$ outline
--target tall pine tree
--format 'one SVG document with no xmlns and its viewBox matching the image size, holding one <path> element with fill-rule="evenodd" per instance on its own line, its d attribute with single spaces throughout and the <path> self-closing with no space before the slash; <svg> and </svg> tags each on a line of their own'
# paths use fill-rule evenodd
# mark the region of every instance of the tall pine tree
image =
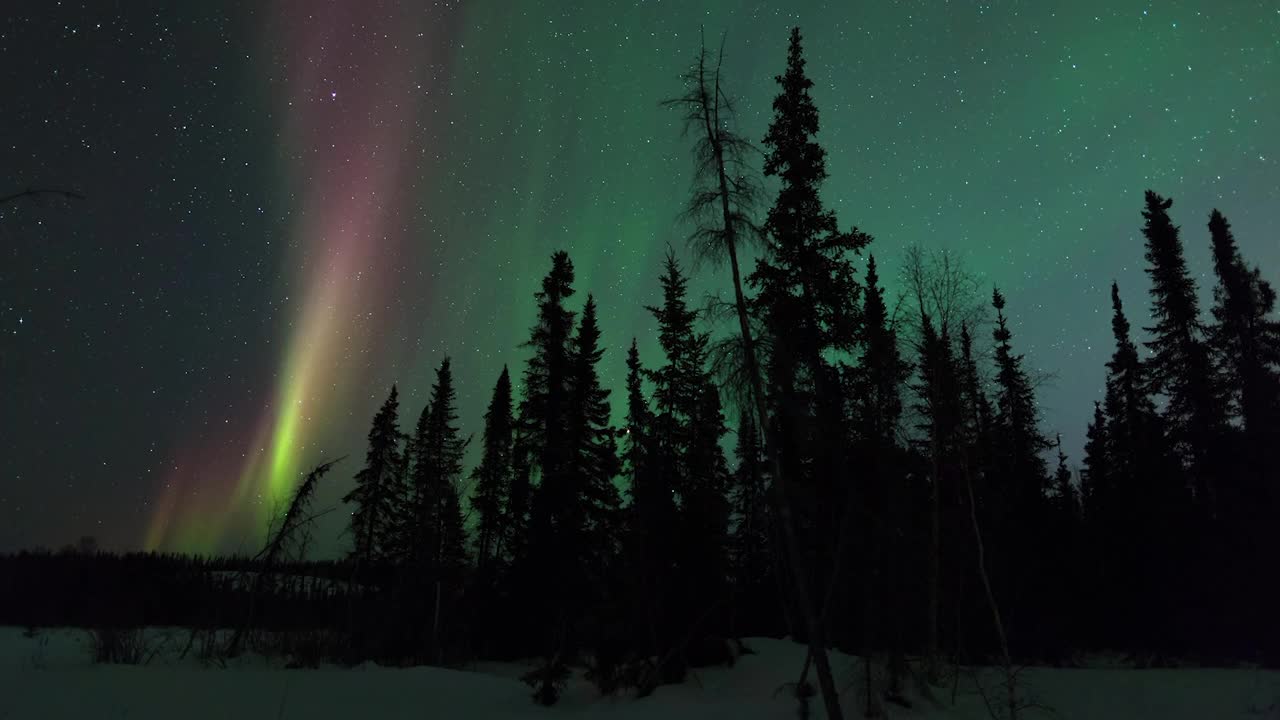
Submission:
<svg viewBox="0 0 1280 720">
<path fill-rule="evenodd" d="M 473 472 L 475 487 L 471 502 L 476 515 L 475 557 L 478 575 L 487 578 L 504 558 L 505 547 L 503 541 L 508 529 L 508 515 L 510 504 L 513 441 L 512 388 L 508 370 L 505 365 L 495 385 L 490 402 L 484 416 L 483 451 L 480 463 Z"/>
<path fill-rule="evenodd" d="M 582 566 L 595 597 L 599 597 L 608 579 L 607 575 L 618 550 L 620 527 L 620 499 L 613 481 L 621 470 L 614 428 L 610 424 L 609 390 L 601 385 L 597 367 L 603 355 L 594 298 L 588 295 L 572 345 L 569 396 L 569 426 L 568 441 L 571 445 L 568 469 L 576 502 L 582 506 L 583 519 L 577 552 L 582 553 Z"/>
<path fill-rule="evenodd" d="M 1248 636 L 1253 628 L 1274 626 L 1269 617 L 1280 598 L 1280 579 L 1268 569 L 1280 548 L 1280 530 L 1275 518 L 1280 512 L 1280 484 L 1274 479 L 1280 460 L 1280 320 L 1274 314 L 1276 293 L 1257 268 L 1248 268 L 1237 246 L 1228 220 L 1216 209 L 1209 219 L 1216 283 L 1207 340 L 1230 414 L 1238 421 L 1238 430 L 1232 433 L 1237 449 L 1231 453 L 1231 465 L 1224 467 L 1232 481 L 1224 490 L 1221 506 L 1228 543 L 1226 551 L 1236 559 L 1231 588 L 1239 601 L 1225 615 L 1240 618 L 1241 626 L 1224 631 L 1224 636 Z M 1229 649 L 1248 652 L 1260 647 L 1280 647 L 1280 630 L 1258 638 L 1257 646 Z"/>
<path fill-rule="evenodd" d="M 394 531 L 396 482 L 398 473 L 402 472 L 401 434 L 398 428 L 398 389 L 393 385 L 388 397 L 374 417 L 369 433 L 365 465 L 355 476 L 356 486 L 343 497 L 343 502 L 356 505 L 351 514 L 349 530 L 353 545 L 348 557 L 360 567 L 367 567 L 383 559 L 389 535 Z"/>
<path fill-rule="evenodd" d="M 780 508 L 788 511 L 794 499 L 800 517 L 784 518 L 784 534 L 797 578 L 796 598 L 804 617 L 827 714 L 839 716 L 839 702 L 825 651 L 825 632 L 818 620 L 817 598 L 826 594 L 837 523 L 845 489 L 835 483 L 846 478 L 844 411 L 834 369 L 824 354 L 831 350 L 853 351 L 857 330 L 857 287 L 851 256 L 871 240 L 859 231 L 840 232 L 835 215 L 821 202 L 820 188 L 827 175 L 824 150 L 814 139 L 819 129 L 818 111 L 809 92 L 814 83 L 806 75 L 801 33 L 797 27 L 791 33 L 785 72 L 775 79 L 781 88 L 773 103 L 774 116 L 763 141 L 766 148 L 764 175 L 779 178 L 779 191 L 764 224 L 766 247 L 748 281 L 759 291 L 755 303 L 768 337 L 767 384 L 772 390 L 769 446 L 779 470 L 779 483 L 785 476 L 787 497 L 780 499 Z M 804 543 L 794 542 L 799 529 L 789 526 L 802 521 L 812 529 Z M 806 549 L 813 557 L 802 557 Z"/>
<path fill-rule="evenodd" d="M 1038 414 L 1032 382 L 1024 367 L 1024 356 L 1012 351 L 1012 334 L 1004 310 L 1007 301 L 997 288 L 992 294 L 992 305 L 996 311 L 996 326 L 993 331 L 995 370 L 995 403 L 992 474 L 986 480 L 992 491 L 987 498 L 995 519 L 988 530 L 993 542 L 987 544 L 988 564 L 995 572 L 996 594 L 1007 607 L 1005 615 L 1011 628 L 1016 631 L 1020 642 L 1033 643 L 1046 640 L 1048 636 L 1032 637 L 1037 630 L 1046 629 L 1032 620 L 1041 608 L 1054 600 L 1051 588 L 1038 576 L 1025 570 L 1038 562 L 1052 540 L 1045 530 L 1050 517 L 1047 503 L 1050 480 L 1042 453 L 1050 444 L 1038 428 Z"/>
<path fill-rule="evenodd" d="M 678 551 L 668 561 L 675 569 L 670 620 L 680 625 L 669 627 L 668 649 L 679 649 L 670 644 L 678 638 L 709 632 L 709 626 L 689 627 L 690 619 L 708 618 L 710 608 L 721 607 L 727 602 L 728 540 L 728 471 L 719 442 L 726 431 L 717 390 L 707 367 L 708 336 L 696 330 L 697 312 L 686 304 L 687 282 L 673 254 L 668 253 L 662 278 L 663 305 L 649 308 L 659 325 L 659 340 L 667 362 L 648 374 L 654 385 L 653 446 L 657 472 L 669 480 L 676 502 L 675 543 L 666 547 Z M 684 654 L 678 650 L 665 670 L 669 679 L 682 678 Z"/>
<path fill-rule="evenodd" d="M 576 535 L 566 530 L 581 526 L 582 520 L 568 472 L 573 449 L 569 437 L 570 419 L 569 410 L 572 363 L 571 342 L 575 315 L 565 304 L 573 294 L 574 267 L 566 251 L 558 251 L 552 255 L 552 266 L 535 295 L 538 313 L 527 345 L 532 351 L 524 373 L 523 395 L 519 409 L 514 482 L 512 492 L 512 546 L 518 559 L 515 595 L 533 599 L 532 606 L 525 610 L 530 620 L 526 625 L 528 649 L 545 653 L 544 667 L 529 679 L 538 702 L 549 705 L 557 701 L 575 648 L 571 634 L 571 612 L 564 604 L 575 569 L 565 539 Z"/>
<path fill-rule="evenodd" d="M 413 454 L 411 492 L 414 520 L 412 538 L 412 567 L 428 585 L 419 587 L 426 596 L 419 598 L 423 607 L 430 609 L 427 639 L 429 651 L 435 662 L 442 662 L 446 639 L 442 629 L 450 625 L 449 616 L 462 583 L 464 570 L 467 564 L 465 532 L 458 490 L 467 440 L 461 436 L 457 426 L 456 399 L 450 359 L 446 357 L 438 367 L 430 398 L 419 419 L 412 444 Z"/>
<path fill-rule="evenodd" d="M 1196 287 L 1186 263 L 1178 228 L 1167 214 L 1173 202 L 1149 190 L 1145 192 L 1144 227 L 1146 271 L 1151 281 L 1152 315 L 1155 325 L 1147 329 L 1152 339 L 1146 343 L 1152 354 L 1147 363 L 1151 391 L 1167 397 L 1164 414 L 1173 446 L 1190 472 L 1197 503 L 1205 516 L 1215 514 L 1216 473 L 1215 464 L 1221 459 L 1222 437 L 1225 427 L 1225 413 L 1199 315 Z"/>
</svg>

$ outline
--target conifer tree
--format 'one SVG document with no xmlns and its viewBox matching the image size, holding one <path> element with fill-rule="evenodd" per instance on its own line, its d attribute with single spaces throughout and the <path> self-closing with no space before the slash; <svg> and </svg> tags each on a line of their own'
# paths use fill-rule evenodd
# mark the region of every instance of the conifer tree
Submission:
<svg viewBox="0 0 1280 720">
<path fill-rule="evenodd" d="M 456 399 L 450 359 L 445 357 L 437 369 L 430 399 L 417 424 L 413 441 L 412 492 L 415 522 L 413 565 L 431 584 L 431 596 L 423 599 L 423 606 L 431 609 L 429 642 L 437 663 L 442 660 L 443 647 L 441 618 L 461 585 L 463 572 L 467 563 L 465 534 L 458 490 L 467 440 L 461 436 L 457 426 Z"/>
<path fill-rule="evenodd" d="M 851 621 L 836 624 L 834 641 L 848 643 L 855 627 L 861 636 L 861 651 L 868 658 L 873 645 L 886 638 L 895 657 L 901 654 L 900 637 L 904 619 L 893 604 L 898 585 L 896 575 L 908 559 L 896 537 L 905 532 L 904 456 L 898 443 L 899 424 L 903 410 L 902 389 L 911 371 L 900 355 L 897 332 L 889 316 L 874 256 L 868 258 L 862 304 L 863 327 L 860 362 L 845 374 L 851 378 L 849 393 L 852 437 L 852 465 L 861 471 L 850 480 L 837 551 L 838 560 L 844 567 L 835 580 L 837 593 L 828 601 L 849 609 L 861 605 L 860 628 Z M 890 625 L 890 634 L 877 638 L 877 625 Z M 840 612 L 834 607 L 826 608 L 829 615 Z"/>
<path fill-rule="evenodd" d="M 403 468 L 400 447 L 401 435 L 398 429 L 398 389 L 393 385 L 388 397 L 374 417 L 369 433 L 365 465 L 355 476 L 356 486 L 342 498 L 344 503 L 354 504 L 349 527 L 353 546 L 348 556 L 359 566 L 366 567 L 382 559 L 382 554 L 393 526 L 396 475 Z"/>
<path fill-rule="evenodd" d="M 1046 578 L 1029 574 L 1024 570 L 1039 561 L 1039 556 L 1048 551 L 1052 538 L 1046 530 L 1050 515 L 1047 501 L 1050 480 L 1044 458 L 1039 454 L 1050 445 L 1038 428 L 1038 416 L 1032 383 L 1023 365 L 1024 356 L 1012 352 L 1012 335 L 1004 310 L 1007 302 L 997 288 L 992 295 L 992 304 L 996 311 L 996 326 L 993 331 L 996 399 L 995 403 L 992 474 L 988 479 L 991 491 L 987 499 L 994 519 L 989 528 L 992 541 L 987 544 L 989 566 L 995 570 L 996 594 L 1005 601 L 1007 618 L 1012 627 L 1023 627 L 1024 619 L 1055 600 L 1053 590 L 1045 582 Z M 1021 641 L 1035 643 L 1036 638 L 1023 631 Z M 1030 629 L 1034 625 L 1028 620 L 1024 624 Z"/>
<path fill-rule="evenodd" d="M 1183 558 L 1173 540 L 1189 531 L 1184 522 L 1186 475 L 1167 441 L 1165 426 L 1150 394 L 1149 366 L 1139 358 L 1117 284 L 1111 284 L 1112 326 L 1115 348 L 1108 364 L 1102 420 L 1095 419 L 1094 430 L 1098 444 L 1087 446 L 1089 526 L 1093 545 L 1101 552 L 1095 558 L 1101 584 L 1113 588 L 1113 601 L 1099 611 L 1098 619 L 1103 637 L 1125 637 L 1142 644 L 1154 642 L 1169 629 L 1160 629 L 1159 609 L 1149 607 L 1152 597 L 1158 597 L 1171 578 L 1173 558 Z M 1163 604 L 1169 608 L 1181 599 L 1170 595 Z"/>
<path fill-rule="evenodd" d="M 743 411 L 738 424 L 736 450 L 737 466 L 732 476 L 731 505 L 731 529 L 730 539 L 732 576 L 734 580 L 735 601 L 731 611 L 740 615 L 742 610 L 758 623 L 760 619 L 753 610 L 762 606 L 762 601 L 771 583 L 771 527 L 766 463 L 758 430 L 751 411 Z M 731 621 L 730 633 L 734 633 L 736 629 Z"/>
<path fill-rule="evenodd" d="M 567 252 L 558 251 L 552 255 L 552 266 L 536 294 L 537 316 L 527 345 L 532 351 L 524 373 L 523 396 L 519 406 L 515 472 L 512 493 L 512 548 L 519 562 L 515 595 L 535 600 L 526 610 L 530 649 L 546 653 L 544 665 L 529 680 L 538 702 L 548 705 L 557 702 L 573 647 L 570 609 L 563 604 L 574 578 L 573 550 L 564 543 L 580 535 L 571 530 L 583 527 L 582 508 L 578 505 L 569 471 L 573 448 L 570 439 L 570 389 L 573 370 L 571 344 L 575 315 L 565 304 L 573 294 L 574 269 Z"/>
<path fill-rule="evenodd" d="M 588 579 L 594 579 L 596 585 L 594 597 L 598 597 L 618 548 L 620 499 L 613 481 L 620 471 L 615 429 L 610 425 L 609 390 L 601 386 L 597 367 L 603 355 L 594 297 L 588 295 L 571 348 L 571 371 L 569 393 L 569 431 L 567 440 L 571 445 L 568 472 L 572 479 L 576 502 L 583 506 L 584 519 L 578 552 L 582 553 Z"/>
<path fill-rule="evenodd" d="M 1225 217 L 1214 209 L 1209 224 L 1217 283 L 1214 288 L 1213 319 L 1207 334 L 1215 369 L 1221 376 L 1226 405 L 1240 427 L 1233 435 L 1238 450 L 1218 464 L 1232 479 L 1223 497 L 1224 526 L 1230 543 L 1225 550 L 1235 558 L 1227 592 L 1236 597 L 1226 614 L 1241 617 L 1245 627 L 1269 627 L 1275 603 L 1280 602 L 1280 578 L 1267 570 L 1280 550 L 1280 525 L 1275 520 L 1280 511 L 1280 484 L 1274 479 L 1280 462 L 1280 320 L 1274 314 L 1276 293 L 1257 268 L 1248 269 Z M 1258 634 L 1258 646 L 1280 646 L 1280 631 Z"/>
<path fill-rule="evenodd" d="M 1079 516 L 1080 508 L 1078 492 L 1072 482 L 1072 474 L 1066 463 L 1067 457 L 1062 448 L 1060 434 L 1056 439 L 1055 444 L 1057 448 L 1057 464 L 1053 480 L 1055 509 L 1060 518 L 1069 525 L 1073 525 Z"/>
<path fill-rule="evenodd" d="M 450 358 L 445 358 L 437 369 L 430 399 L 417 425 L 413 446 L 414 456 L 412 481 L 415 504 L 418 509 L 418 554 L 433 573 L 455 576 L 465 562 L 457 486 L 463 469 L 462 462 L 467 442 L 456 425 L 456 392 L 453 386 Z"/>
<path fill-rule="evenodd" d="M 1178 227 L 1173 224 L 1167 213 L 1173 202 L 1149 190 L 1145 193 L 1144 226 L 1146 271 L 1151 280 L 1152 315 L 1155 325 L 1146 329 L 1152 336 L 1146 344 L 1153 354 L 1147 363 L 1152 392 L 1163 394 L 1167 399 L 1164 415 L 1175 450 L 1190 473 L 1197 503 L 1205 516 L 1215 514 L 1213 495 L 1216 491 L 1215 462 L 1220 459 L 1222 436 L 1225 429 L 1225 413 L 1200 321 L 1195 285 L 1186 263 Z"/>
<path fill-rule="evenodd" d="M 1111 466 L 1108 449 L 1109 443 L 1106 417 L 1101 404 L 1095 401 L 1093 417 L 1087 427 L 1080 490 L 1081 512 L 1086 522 L 1092 523 L 1096 521 L 1099 500 L 1106 495 L 1112 481 Z"/>
<path fill-rule="evenodd" d="M 900 355 L 896 330 L 891 324 L 884 298 L 884 290 L 879 285 L 879 278 L 874 256 L 869 256 L 866 274 L 863 307 L 863 346 L 854 394 L 858 419 L 856 432 L 858 436 L 871 443 L 880 451 L 886 451 L 896 445 L 897 426 L 903 410 L 901 389 L 909 374 L 909 368 Z"/>
<path fill-rule="evenodd" d="M 970 442 L 973 446 L 970 461 L 977 473 L 981 474 L 985 472 L 991 450 L 991 433 L 994 413 L 989 398 L 984 390 L 973 348 L 973 343 L 969 323 L 962 323 L 960 335 L 959 380 L 962 405 L 965 411 L 964 422 Z"/>
<path fill-rule="evenodd" d="M 696 330 L 697 311 L 687 306 L 687 280 L 672 253 L 668 253 L 661 281 L 663 292 L 663 305 L 648 308 L 659 324 L 659 341 L 666 357 L 666 364 L 648 373 L 654 385 L 654 415 L 652 426 L 656 472 L 668 479 L 676 499 L 675 528 L 676 544 L 666 546 L 679 551 L 667 561 L 677 569 L 676 586 L 683 624 L 707 614 L 707 608 L 726 601 L 724 579 L 727 573 L 728 473 L 720 442 L 726 431 L 717 390 L 706 367 L 709 336 Z M 683 653 L 678 653 L 664 670 L 669 680 L 683 677 Z M 707 629 L 686 627 L 680 636 Z"/>
<path fill-rule="evenodd" d="M 679 545 L 672 531 L 677 519 L 675 496 L 677 480 L 674 474 L 674 462 L 669 444 L 659 444 L 658 421 L 643 394 L 642 379 L 654 372 L 642 367 L 634 341 L 628 357 L 628 432 L 626 440 L 626 455 L 630 502 L 626 510 L 625 547 L 628 567 L 635 568 L 631 574 L 633 601 L 629 609 L 636 627 L 634 643 L 644 657 L 664 658 L 670 645 L 672 605 L 672 574 Z M 660 668 L 650 668 L 638 682 L 641 695 L 651 691 L 662 679 L 656 672 Z"/>
<path fill-rule="evenodd" d="M 1012 334 L 1004 314 L 1005 299 L 997 288 L 992 294 L 992 304 L 997 313 L 993 337 L 995 341 L 996 386 L 997 390 L 994 422 L 1000 439 L 1000 459 L 1004 464 L 1002 471 L 1007 473 L 1011 500 L 1016 504 L 1012 512 L 1035 512 L 1037 504 L 1045 497 L 1047 481 L 1045 463 L 1039 453 L 1050 445 L 1037 426 L 1038 416 L 1032 383 L 1023 366 L 1024 355 L 1013 353 L 1011 345 Z"/>
<path fill-rule="evenodd" d="M 635 486 L 637 474 L 641 471 L 650 431 L 651 415 L 643 389 L 644 369 L 640 359 L 636 341 L 633 337 L 626 360 L 628 370 L 626 378 L 627 400 L 627 410 L 624 445 L 623 449 L 624 469 L 631 486 Z"/>
<path fill-rule="evenodd" d="M 473 472 L 475 489 L 471 502 L 477 515 L 475 549 L 477 573 L 486 578 L 495 564 L 502 561 L 505 548 L 503 543 L 508 527 L 507 513 L 510 505 L 513 439 L 512 390 L 508 369 L 504 366 L 495 386 L 484 418 L 483 451 L 480 463 Z"/>
<path fill-rule="evenodd" d="M 834 549 L 834 529 L 839 519 L 831 516 L 845 507 L 834 486 L 836 478 L 846 479 L 844 411 L 833 368 L 823 355 L 829 350 L 852 351 L 857 333 L 856 300 L 858 295 L 851 257 L 871 240 L 860 231 L 840 232 L 834 214 L 825 208 L 818 192 L 827 175 L 824 149 L 813 139 L 819 129 L 818 113 L 809 92 L 814 82 L 807 77 L 800 30 L 791 31 L 786 69 L 776 80 L 781 88 L 773 103 L 774 116 L 763 141 L 766 148 L 764 175 L 779 178 L 779 192 L 764 224 L 766 248 L 749 280 L 758 291 L 755 303 L 769 337 L 768 384 L 772 390 L 769 447 L 777 465 L 776 482 L 786 479 L 785 496 L 809 487 L 814 499 L 804 510 L 813 529 L 808 545 L 818 552 L 818 568 L 832 567 L 827 555 Z M 838 696 L 830 672 L 816 598 L 826 593 L 810 593 L 810 579 L 802 566 L 795 517 L 783 517 L 783 531 L 796 580 L 796 598 L 803 614 L 826 710 L 832 716 L 840 716 Z M 792 497 L 780 497 L 780 509 L 789 516 Z"/>
<path fill-rule="evenodd" d="M 1216 367 L 1221 373 L 1227 398 L 1234 415 L 1239 418 L 1247 451 L 1271 447 L 1271 456 L 1255 457 L 1255 471 L 1265 460 L 1276 457 L 1274 450 L 1280 438 L 1280 320 L 1274 316 L 1276 292 L 1262 276 L 1259 268 L 1248 268 L 1237 246 L 1228 221 L 1219 211 L 1213 210 L 1209 223 L 1217 283 L 1214 288 L 1213 323 L 1207 332 Z"/>
<path fill-rule="evenodd" d="M 552 266 L 535 295 L 538 311 L 529 341 L 524 346 L 533 350 L 524 372 L 523 390 L 518 412 L 514 444 L 513 477 L 508 516 L 510 526 L 507 544 L 513 554 L 518 556 L 526 554 L 533 533 L 532 520 L 534 488 L 550 478 L 553 486 L 564 464 L 569 372 L 569 343 L 573 328 L 574 313 L 564 305 L 573 294 L 574 269 L 568 254 L 558 250 L 552 257 Z"/>
</svg>

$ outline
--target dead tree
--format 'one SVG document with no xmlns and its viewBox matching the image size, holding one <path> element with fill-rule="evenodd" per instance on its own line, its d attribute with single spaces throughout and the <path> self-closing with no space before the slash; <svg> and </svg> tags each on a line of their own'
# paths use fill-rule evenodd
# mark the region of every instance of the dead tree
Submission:
<svg viewBox="0 0 1280 720">
<path fill-rule="evenodd" d="M 237 628 L 227 647 L 227 656 L 235 656 L 239 652 L 245 635 L 252 625 L 255 599 L 264 592 L 277 564 L 287 559 L 299 560 L 303 558 L 311 539 L 310 529 L 315 519 L 329 511 L 312 514 L 310 508 L 318 482 L 330 469 L 344 458 L 340 458 L 318 465 L 310 472 L 296 490 L 283 514 L 273 517 L 268 528 L 266 545 L 251 559 L 257 569 L 249 596 L 249 605 L 244 622 Z"/>
<path fill-rule="evenodd" d="M 685 74 L 686 94 L 663 103 L 685 110 L 685 133 L 694 137 L 695 178 L 693 191 L 685 215 L 695 225 L 690 240 L 697 256 L 715 261 L 727 261 L 731 271 L 749 400 L 764 437 L 772 437 L 761 371 L 742 282 L 738 253 L 743 242 L 757 240 L 761 233 L 751 217 L 759 197 L 759 186 L 744 160 L 754 149 L 750 142 L 732 130 L 733 105 L 721 84 L 723 42 L 714 67 L 710 67 L 710 53 L 703 43 L 692 68 Z M 826 650 L 824 630 L 818 608 L 811 595 L 795 529 L 795 520 L 785 476 L 776 449 L 766 442 L 766 453 L 776 489 L 777 509 L 795 596 L 807 630 L 809 646 L 829 718 L 843 718 Z"/>
</svg>

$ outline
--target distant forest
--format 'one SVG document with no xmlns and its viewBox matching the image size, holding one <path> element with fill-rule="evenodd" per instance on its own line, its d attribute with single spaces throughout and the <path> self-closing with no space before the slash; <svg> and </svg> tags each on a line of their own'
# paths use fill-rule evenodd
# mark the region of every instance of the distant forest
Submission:
<svg viewBox="0 0 1280 720">
<path fill-rule="evenodd" d="M 439 364 L 428 403 L 413 421 L 403 417 L 395 386 L 371 421 L 365 457 L 316 467 L 272 526 L 261 554 L 239 560 L 68 552 L 10 555 L 1 560 L 0 622 L 123 628 L 159 624 L 236 630 L 222 653 L 251 649 L 269 632 L 307 631 L 310 661 L 459 664 L 479 658 L 539 658 L 527 680 L 540 703 L 555 703 L 571 667 L 583 667 L 604 693 L 681 681 L 689 667 L 732 660 L 747 635 L 791 635 L 804 643 L 829 714 L 839 703 L 826 658 L 831 647 L 882 662 L 888 699 L 914 678 L 936 682 L 948 665 L 995 664 L 1074 663 L 1081 653 L 1113 649 L 1149 665 L 1176 661 L 1280 663 L 1280 331 L 1274 288 L 1242 257 L 1223 214 L 1207 216 L 1215 279 L 1211 309 L 1202 313 L 1169 200 L 1149 190 L 1140 209 L 1150 296 L 1139 299 L 1110 286 L 1114 352 L 1107 364 L 1105 397 L 1095 399 L 1079 474 L 1039 422 L 1035 386 L 1009 322 L 1053 323 L 1007 304 L 1000 290 L 983 287 L 948 253 L 912 249 L 900 269 L 902 299 L 887 301 L 871 235 L 839 223 L 818 192 L 828 173 L 798 29 L 793 31 L 767 134 L 759 144 L 736 133 L 716 54 L 701 50 L 671 106 L 683 114 L 696 172 L 686 211 L 692 253 L 732 285 L 734 301 L 712 311 L 689 301 L 687 269 L 670 253 L 660 278 L 661 304 L 653 307 L 662 357 L 641 357 L 632 341 L 624 397 L 611 397 L 596 370 L 603 354 L 596 304 L 623 300 L 575 296 L 572 258 L 557 251 L 534 299 L 537 309 L 518 383 L 504 368 L 485 413 L 478 466 L 466 469 L 450 361 Z M 345 559 L 308 562 L 314 488 L 336 469 L 354 473 Z M 712 339 L 709 314 L 730 318 L 734 329 L 727 339 Z M 611 423 L 613 404 L 627 408 L 620 428 Z M 1145 300 L 1140 333 L 1129 320 Z"/>
</svg>

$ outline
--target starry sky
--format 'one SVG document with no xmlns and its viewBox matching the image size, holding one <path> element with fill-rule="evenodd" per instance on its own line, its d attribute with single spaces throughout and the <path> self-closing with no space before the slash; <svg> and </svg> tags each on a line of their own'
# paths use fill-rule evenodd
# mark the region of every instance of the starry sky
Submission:
<svg viewBox="0 0 1280 720">
<path fill-rule="evenodd" d="M 580 292 L 598 296 L 605 343 L 604 378 L 619 387 L 632 335 L 649 361 L 658 357 L 651 316 L 661 257 L 688 231 L 678 220 L 692 169 L 676 112 L 659 104 L 676 93 L 704 26 L 710 39 L 725 35 L 726 67 L 744 135 L 763 137 L 791 25 L 802 26 L 830 173 L 823 195 L 841 221 L 871 233 L 882 276 L 892 278 L 908 245 L 949 249 L 1007 295 L 1016 343 L 1046 380 L 1039 389 L 1045 425 L 1076 459 L 1111 348 L 1108 287 L 1118 279 L 1136 327 L 1146 323 L 1140 208 L 1146 187 L 1170 196 L 1204 297 L 1211 284 L 1206 217 L 1215 206 L 1229 217 L 1246 258 L 1280 282 L 1280 8 L 1270 1 L 850 2 L 727 0 L 606 0 L 78 2 L 48 0 L 9 7 L 0 20 L 0 195 L 34 186 L 72 187 L 86 197 L 0 206 L 0 550 L 61 545 L 88 534 L 110 549 L 248 550 L 255 544 L 264 516 L 310 465 L 347 454 L 319 498 L 334 505 L 360 464 L 369 419 L 393 382 L 401 383 L 403 424 L 417 418 L 440 358 L 453 356 L 463 428 L 479 435 L 484 405 L 503 363 L 522 368 L 534 290 L 556 248 L 572 253 Z M 699 270 L 695 293 L 727 293 L 724 272 Z M 321 553 L 341 548 L 339 512 L 321 534 Z"/>
</svg>

